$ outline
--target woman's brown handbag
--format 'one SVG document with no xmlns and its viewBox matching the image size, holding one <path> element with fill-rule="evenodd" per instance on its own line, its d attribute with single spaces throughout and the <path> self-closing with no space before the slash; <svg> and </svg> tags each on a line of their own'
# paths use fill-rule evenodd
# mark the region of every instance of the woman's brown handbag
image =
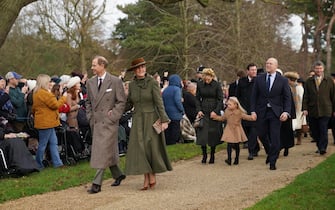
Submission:
<svg viewBox="0 0 335 210">
<path fill-rule="evenodd" d="M 160 134 L 162 131 L 162 127 L 161 120 L 159 119 L 155 121 L 153 125 L 153 127 L 157 134 Z"/>
<path fill-rule="evenodd" d="M 310 129 L 305 116 L 303 114 L 302 118 L 303 116 L 303 121 L 301 127 L 302 133 L 308 133 Z"/>
<path fill-rule="evenodd" d="M 303 127 L 301 128 L 303 133 L 308 133 L 309 131 L 309 125 L 305 124 L 301 126 Z"/>
</svg>

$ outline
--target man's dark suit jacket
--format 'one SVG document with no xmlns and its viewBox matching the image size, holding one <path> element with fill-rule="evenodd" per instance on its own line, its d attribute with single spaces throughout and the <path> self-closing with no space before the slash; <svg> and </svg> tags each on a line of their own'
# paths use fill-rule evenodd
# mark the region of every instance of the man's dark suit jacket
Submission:
<svg viewBox="0 0 335 210">
<path fill-rule="evenodd" d="M 256 112 L 258 119 L 264 119 L 266 114 L 267 104 L 269 103 L 275 115 L 279 118 L 282 113 L 286 112 L 290 115 L 291 107 L 291 94 L 290 89 L 287 78 L 284 77 L 277 73 L 275 79 L 271 88 L 270 93 L 266 87 L 266 73 L 256 76 L 251 98 L 251 103 L 250 112 Z"/>
<path fill-rule="evenodd" d="M 228 95 L 231 96 L 236 96 L 237 86 L 238 86 L 237 81 L 232 82 L 230 85 L 229 83 Z"/>
</svg>

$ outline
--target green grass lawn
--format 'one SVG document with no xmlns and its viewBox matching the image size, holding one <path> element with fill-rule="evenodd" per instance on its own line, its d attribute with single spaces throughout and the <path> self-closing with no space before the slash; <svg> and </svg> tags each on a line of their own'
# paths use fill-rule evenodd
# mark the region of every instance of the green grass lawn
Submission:
<svg viewBox="0 0 335 210">
<path fill-rule="evenodd" d="M 331 210 L 335 209 L 335 153 L 329 157 L 323 162 L 316 167 L 302 174 L 297 176 L 295 180 L 290 184 L 284 188 L 275 191 L 250 208 L 247 209 L 252 210 L 277 209 L 288 210 Z"/>
</svg>

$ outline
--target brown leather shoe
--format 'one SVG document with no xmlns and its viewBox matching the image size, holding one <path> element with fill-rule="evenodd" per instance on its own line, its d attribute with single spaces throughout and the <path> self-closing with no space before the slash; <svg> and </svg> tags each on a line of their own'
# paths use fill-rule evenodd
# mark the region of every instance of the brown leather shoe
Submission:
<svg viewBox="0 0 335 210">
<path fill-rule="evenodd" d="M 101 186 L 93 183 L 90 189 L 86 191 L 90 194 L 95 194 L 101 191 Z"/>
</svg>

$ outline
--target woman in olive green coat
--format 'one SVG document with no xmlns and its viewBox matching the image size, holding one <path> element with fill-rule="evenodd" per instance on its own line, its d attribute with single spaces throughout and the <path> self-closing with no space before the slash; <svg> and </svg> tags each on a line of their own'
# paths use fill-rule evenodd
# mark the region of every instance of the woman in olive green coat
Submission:
<svg viewBox="0 0 335 210">
<path fill-rule="evenodd" d="M 155 174 L 167 171 L 171 171 L 172 169 L 165 147 L 165 139 L 164 132 L 157 134 L 153 127 L 153 125 L 157 119 L 161 119 L 161 124 L 162 130 L 165 130 L 168 126 L 169 119 L 165 112 L 160 92 L 159 86 L 155 80 L 150 76 L 146 74 L 146 63 L 143 58 L 138 58 L 132 62 L 132 64 L 128 71 L 134 71 L 135 77 L 133 81 L 129 85 L 129 92 L 127 105 L 127 109 L 134 108 L 128 148 L 126 162 L 126 174 L 133 175 L 144 174 L 144 184 L 142 190 L 146 190 L 155 186 L 156 182 Z"/>
</svg>

